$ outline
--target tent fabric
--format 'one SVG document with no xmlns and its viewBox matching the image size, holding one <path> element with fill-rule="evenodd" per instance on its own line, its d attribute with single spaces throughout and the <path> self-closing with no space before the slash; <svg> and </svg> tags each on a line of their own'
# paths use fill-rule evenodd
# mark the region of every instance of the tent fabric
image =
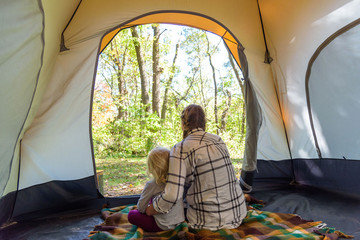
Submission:
<svg viewBox="0 0 360 240">
<path fill-rule="evenodd" d="M 1 110 L 0 121 L 0 128 L 1 136 L 0 140 L 1 150 L 0 148 L 1 163 L 0 196 L 3 196 L 7 189 L 12 190 L 16 189 L 16 181 L 17 175 L 16 170 L 12 179 L 10 175 L 12 168 L 16 169 L 18 164 L 16 160 L 19 153 L 19 148 L 17 148 L 25 121 L 28 115 L 32 102 L 35 89 L 38 82 L 38 76 L 42 66 L 43 42 L 43 17 L 37 1 L 25 1 L 20 4 L 13 4 L 9 2 L 2 3 L 1 15 L 3 19 L 7 19 L 6 24 L 2 21 L 1 26 L 1 59 L 0 72 L 2 72 L 0 93 L 1 99 L 0 112 Z M 17 29 L 16 33 L 13 29 Z"/>
<path fill-rule="evenodd" d="M 314 4 L 308 4 L 300 1 L 295 5 L 287 1 L 274 1 L 281 4 L 276 4 L 272 1 L 260 1 L 260 6 L 269 44 L 269 49 L 272 55 L 275 60 L 271 64 L 276 74 L 279 95 L 290 144 L 291 152 L 293 158 L 317 158 L 318 156 L 313 141 L 310 123 L 306 108 L 307 104 L 304 83 L 304 79 L 309 61 L 316 50 L 325 40 L 339 29 L 354 21 L 358 18 L 357 9 L 359 9 L 359 1 L 346 1 L 344 2 L 334 1 L 330 4 L 326 1 L 318 1 Z M 306 12 L 305 17 L 299 16 Z"/>
<path fill-rule="evenodd" d="M 360 166 L 358 160 L 347 160 L 347 164 L 343 164 L 344 159 L 324 159 L 294 159 L 295 178 L 299 184 L 308 185 L 324 189 L 331 189 L 332 191 L 341 192 L 352 195 L 359 196 L 360 190 L 357 186 L 357 182 L 359 181 L 358 170 Z"/>
<path fill-rule="evenodd" d="M 135 2 L 120 0 L 55 1 L 45 0 L 27 0 L 17 1 L 5 0 L 0 2 L 0 50 L 0 99 L 0 223 L 10 222 L 13 218 L 46 208 L 56 208 L 62 204 L 101 198 L 98 194 L 91 131 L 91 108 L 98 56 L 102 48 L 120 28 L 133 24 L 155 21 L 195 26 L 221 35 L 241 67 L 246 81 L 249 97 L 246 101 L 248 120 L 247 150 L 244 163 L 245 171 L 255 172 L 255 181 L 296 183 L 344 191 L 349 194 L 359 195 L 358 187 L 343 187 L 351 182 L 358 183 L 360 177 L 355 173 L 360 163 L 357 121 L 359 117 L 359 67 L 360 51 L 358 41 L 360 0 L 322 0 L 314 1 L 260 0 L 256 1 L 238 0 L 219 1 L 141 0 Z M 28 209 L 20 207 L 27 201 L 32 207 Z M 264 61 L 264 57 L 271 57 L 274 61 Z M 57 202 L 52 197 L 61 195 Z"/>
<path fill-rule="evenodd" d="M 183 25 L 200 29 L 208 31 L 218 35 L 223 38 L 227 46 L 232 53 L 236 61 L 240 64 L 240 60 L 237 51 L 239 43 L 229 31 L 223 26 L 214 19 L 210 19 L 210 17 L 201 15 L 197 13 L 193 12 L 169 11 L 165 11 L 163 12 L 154 12 L 146 14 L 128 23 L 126 23 L 105 35 L 102 40 L 101 43 L 100 51 L 102 51 L 117 33 L 123 29 L 133 26 L 154 23 L 163 23 L 170 24 Z"/>
<path fill-rule="evenodd" d="M 96 190 L 95 182 L 93 177 L 90 177 L 82 179 L 73 181 L 53 181 L 36 186 L 30 187 L 18 192 L 16 199 L 16 203 L 14 207 L 14 212 L 12 213 L 14 218 L 21 215 L 28 214 L 30 208 L 32 213 L 39 211 L 43 209 L 51 208 L 55 205 L 60 206 L 64 206 L 73 204 L 74 202 L 83 201 L 93 200 L 98 198 L 98 193 Z M 45 198 L 47 201 L 42 200 Z"/>
<path fill-rule="evenodd" d="M 357 121 L 353 121 L 360 118 L 360 110 L 358 93 L 360 89 L 360 85 L 358 84 L 360 72 L 359 66 L 360 60 L 360 48 L 359 44 L 360 34 L 360 21 L 359 19 L 341 29 L 325 41 L 326 45 L 320 47 L 314 56 L 314 60 L 309 68 L 311 72 L 306 80 L 307 96 L 311 116 L 313 124 L 313 134 L 322 157 L 327 158 L 335 157 L 336 158 L 359 159 L 359 153 L 356 148 L 360 145 L 359 135 L 360 130 L 357 126 Z M 330 109 L 322 106 L 325 105 L 333 106 Z"/>
</svg>

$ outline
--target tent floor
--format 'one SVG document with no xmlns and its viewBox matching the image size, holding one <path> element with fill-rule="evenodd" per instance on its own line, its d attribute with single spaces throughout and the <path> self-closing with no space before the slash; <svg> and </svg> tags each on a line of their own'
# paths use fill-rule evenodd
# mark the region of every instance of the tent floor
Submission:
<svg viewBox="0 0 360 240">
<path fill-rule="evenodd" d="M 61 217 L 55 219 L 53 218 L 31 221 L 22 222 L 8 227 L 0 231 L 0 239 L 3 240 L 11 239 L 18 240 L 45 240 L 49 239 L 64 240 L 80 240 L 86 238 L 95 225 L 97 225 L 103 222 L 99 213 L 94 214 L 78 216 L 68 216 L 63 218 Z"/>
<path fill-rule="evenodd" d="M 266 204 L 263 210 L 272 212 L 291 213 L 296 214 L 307 220 L 321 221 L 327 224 L 327 226 L 332 227 L 349 235 L 353 235 L 355 239 L 360 239 L 360 198 L 358 197 L 341 194 L 316 188 L 296 185 L 288 185 L 281 187 L 276 187 L 270 186 L 265 190 L 265 186 L 262 186 L 260 191 L 258 190 L 254 191 L 251 195 L 258 199 L 264 200 Z"/>
<path fill-rule="evenodd" d="M 297 186 L 275 187 L 273 185 L 263 189 L 254 191 L 253 196 L 258 199 L 264 200 L 266 203 L 264 210 L 276 212 L 291 213 L 295 213 L 305 219 L 319 220 L 325 222 L 328 226 L 333 227 L 346 233 L 354 236 L 354 239 L 360 239 L 360 199 L 349 196 L 342 195 L 309 187 Z M 0 239 L 26 239 L 30 240 L 35 239 L 39 240 L 52 239 L 62 240 L 77 239 L 75 240 L 86 238 L 95 225 L 99 224 L 103 221 L 98 213 L 96 214 L 86 214 L 75 216 L 75 214 L 71 216 L 53 218 L 19 223 L 8 227 L 0 231 Z"/>
</svg>

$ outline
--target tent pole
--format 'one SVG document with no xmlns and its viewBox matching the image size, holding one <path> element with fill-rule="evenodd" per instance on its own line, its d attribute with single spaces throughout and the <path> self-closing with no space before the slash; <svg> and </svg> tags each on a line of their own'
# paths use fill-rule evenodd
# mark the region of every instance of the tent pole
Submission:
<svg viewBox="0 0 360 240">
<path fill-rule="evenodd" d="M 273 82 L 276 95 L 276 99 L 277 99 L 280 112 L 281 116 L 282 116 L 282 120 L 284 131 L 285 136 L 287 144 L 289 154 L 291 161 L 291 166 L 293 173 L 293 181 L 295 181 L 295 174 L 293 164 L 293 159 L 290 147 L 289 140 L 285 123 L 283 116 L 282 108 L 280 102 L 278 91 L 278 87 L 276 84 L 273 77 Z M 270 64 L 273 60 L 270 55 L 267 44 L 262 17 L 259 2 L 259 0 L 257 0 L 257 4 L 260 18 L 263 36 L 265 47 L 266 48 L 265 57 L 264 63 L 266 63 Z"/>
<path fill-rule="evenodd" d="M 262 29 L 263 37 L 266 50 L 265 53 L 265 58 L 264 63 L 266 63 L 270 64 L 273 60 L 270 55 L 270 53 L 268 49 L 267 43 L 265 35 L 264 27 L 261 13 L 259 3 L 259 1 L 257 0 L 257 3 L 259 15 Z"/>
</svg>

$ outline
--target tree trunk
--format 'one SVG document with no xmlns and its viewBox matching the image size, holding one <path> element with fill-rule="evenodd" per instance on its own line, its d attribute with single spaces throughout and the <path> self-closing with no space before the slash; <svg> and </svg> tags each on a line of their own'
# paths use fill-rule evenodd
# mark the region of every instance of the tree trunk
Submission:
<svg viewBox="0 0 360 240">
<path fill-rule="evenodd" d="M 152 96 L 152 107 L 153 113 L 156 113 L 159 117 L 160 115 L 160 77 L 161 71 L 159 59 L 160 59 L 159 45 L 160 31 L 159 25 L 155 24 L 152 25 L 153 31 L 153 52 L 152 56 L 153 64 L 153 75 Z"/>
<path fill-rule="evenodd" d="M 139 36 L 137 32 L 136 27 L 131 27 L 131 31 L 135 48 L 137 59 L 140 74 L 141 82 L 141 99 L 142 103 L 145 107 L 146 112 L 150 112 L 149 101 L 149 91 L 148 82 L 145 71 L 145 63 L 143 57 L 142 49 L 139 40 Z"/>
<path fill-rule="evenodd" d="M 215 122 L 217 127 L 216 131 L 218 135 L 219 134 L 218 117 L 217 100 L 217 84 L 215 72 L 215 68 L 212 62 L 210 50 L 210 44 L 207 36 L 205 33 L 207 44 L 207 53 L 209 60 L 210 65 L 212 70 L 212 74 L 214 86 L 214 108 Z"/>
<path fill-rule="evenodd" d="M 226 130 L 227 118 L 228 114 L 231 104 L 231 94 L 227 89 L 226 91 L 226 95 L 228 96 L 227 103 L 227 104 L 221 116 L 221 129 L 220 127 L 221 132 L 227 131 Z"/>
<path fill-rule="evenodd" d="M 117 119 L 124 119 L 126 113 L 124 110 L 124 99 L 126 98 L 125 93 L 126 92 L 125 85 L 125 81 L 122 74 L 125 64 L 125 54 L 124 52 L 123 58 L 123 62 L 121 66 L 121 71 L 118 72 L 118 77 L 117 77 L 119 93 L 119 97 L 118 112 Z"/>
<path fill-rule="evenodd" d="M 179 96 L 176 100 L 176 109 L 180 104 L 180 102 L 186 99 L 192 87 L 194 82 L 195 82 L 195 78 L 196 74 L 199 69 L 200 68 L 197 68 L 193 69 L 193 75 L 191 79 L 187 89 L 184 93 L 183 95 L 182 95 L 175 90 L 173 89 L 174 92 Z"/>
<path fill-rule="evenodd" d="M 178 50 L 180 45 L 179 42 L 176 44 L 175 53 L 172 64 L 171 68 L 170 72 L 171 71 L 169 78 L 166 83 L 165 88 L 163 103 L 161 113 L 161 119 L 165 120 L 166 113 L 167 109 L 168 97 L 168 91 L 172 83 L 175 73 L 175 67 L 176 61 L 178 54 Z"/>
<path fill-rule="evenodd" d="M 112 54 L 111 57 L 112 60 L 115 65 L 116 77 L 118 89 L 118 101 L 116 105 L 118 112 L 116 119 L 122 119 L 126 116 L 126 112 L 124 110 L 123 105 L 124 107 L 125 91 L 126 93 L 125 84 L 125 80 L 123 77 L 123 73 L 125 65 L 125 62 L 128 46 L 127 44 L 122 55 L 119 52 L 117 46 L 115 38 L 114 40 L 110 42 L 110 48 L 112 52 L 115 52 L 115 54 Z M 120 60 L 121 56 L 122 58 L 121 63 Z"/>
<path fill-rule="evenodd" d="M 207 107 L 208 103 L 206 100 L 205 94 L 204 93 L 204 89 L 208 86 L 205 86 L 204 80 L 202 76 L 202 74 L 201 67 L 197 68 L 199 69 L 199 77 L 200 89 L 200 93 L 199 93 L 202 104 L 204 106 L 204 110 L 205 112 L 207 111 Z"/>
<path fill-rule="evenodd" d="M 242 80 L 237 70 L 232 56 L 229 50 L 228 52 L 229 60 L 230 62 L 240 87 L 242 94 L 244 100 L 245 97 L 245 88 Z M 245 107 L 245 103 L 243 100 L 242 105 L 242 109 L 241 124 L 240 129 L 241 137 L 240 142 L 241 144 L 244 139 L 245 133 L 245 122 L 246 116 Z"/>
</svg>

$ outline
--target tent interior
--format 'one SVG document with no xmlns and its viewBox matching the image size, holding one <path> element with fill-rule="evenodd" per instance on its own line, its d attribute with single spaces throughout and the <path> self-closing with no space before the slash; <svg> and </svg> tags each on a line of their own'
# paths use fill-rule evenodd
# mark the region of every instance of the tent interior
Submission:
<svg viewBox="0 0 360 240">
<path fill-rule="evenodd" d="M 56 1 L 44 0 L 29 0 L 17 1 L 5 0 L 0 3 L 1 22 L 0 61 L 0 113 L 0 239 L 85 239 L 93 226 L 102 222 L 99 212 L 104 203 L 114 206 L 137 203 L 138 195 L 106 199 L 99 193 L 92 141 L 91 119 L 93 91 L 99 53 L 122 28 L 149 23 L 167 23 L 185 25 L 209 31 L 222 37 L 241 69 L 246 83 L 246 144 L 241 179 L 252 187 L 252 195 L 266 202 L 265 210 L 298 214 L 305 219 L 320 220 L 356 238 L 360 237 L 360 153 L 360 129 L 357 124 L 360 117 L 360 67 L 360 35 L 360 0 L 321 0 L 315 1 L 293 0 L 230 0 L 224 1 L 142 0 L 134 2 L 119 0 Z"/>
</svg>

